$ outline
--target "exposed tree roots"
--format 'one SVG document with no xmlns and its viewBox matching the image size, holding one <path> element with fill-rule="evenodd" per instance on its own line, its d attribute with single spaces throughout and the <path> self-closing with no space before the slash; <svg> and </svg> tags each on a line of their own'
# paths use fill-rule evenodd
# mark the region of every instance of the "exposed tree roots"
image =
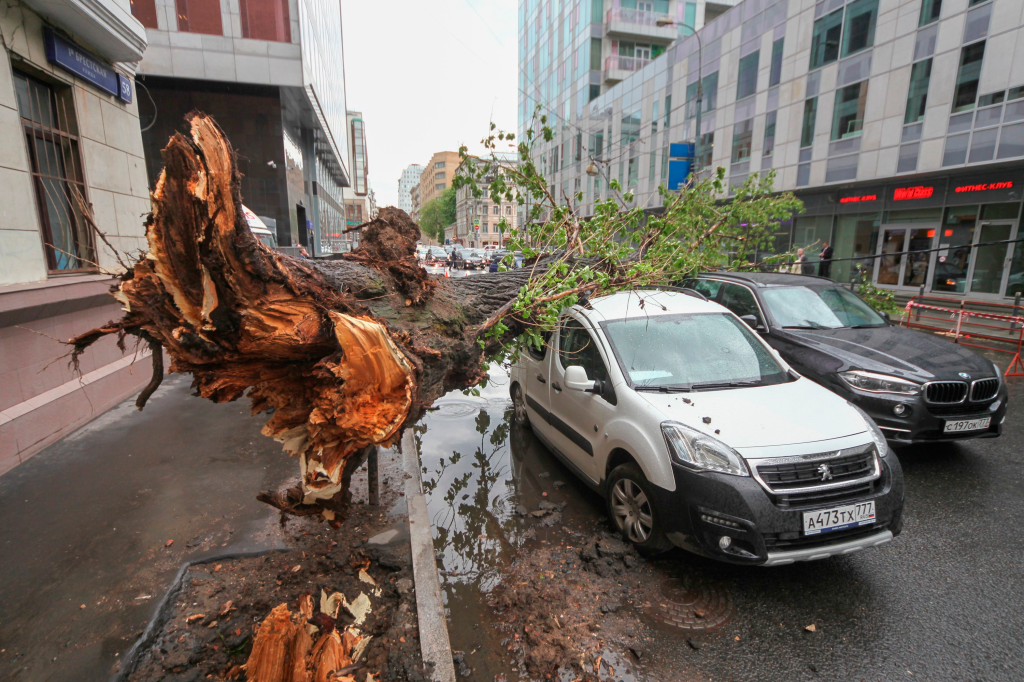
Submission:
<svg viewBox="0 0 1024 682">
<path fill-rule="evenodd" d="M 318 261 L 290 257 L 268 249 L 252 236 L 242 213 L 235 154 L 219 126 L 207 115 L 190 114 L 190 136 L 175 134 L 163 151 L 164 168 L 152 197 L 152 212 L 146 223 L 149 252 L 124 274 L 112 294 L 124 305 L 125 317 L 73 339 L 73 359 L 104 334 L 135 334 L 153 347 L 155 378 L 139 397 L 140 409 L 158 385 L 162 367 L 161 346 L 170 358 L 169 372 L 191 373 L 196 394 L 219 403 L 249 396 L 253 412 L 273 412 L 262 433 L 280 441 L 288 454 L 300 459 L 301 483 L 296 489 L 260 494 L 260 499 L 292 514 L 320 515 L 337 526 L 346 500 L 348 478 L 372 446 L 396 443 L 403 427 L 416 421 L 431 402 L 449 390 L 471 386 L 483 377 L 477 334 L 484 324 L 512 300 L 530 274 L 524 270 L 461 279 L 434 279 L 416 264 L 415 249 L 420 230 L 401 209 L 386 208 L 364 229 L 361 248 L 342 259 Z"/>
</svg>

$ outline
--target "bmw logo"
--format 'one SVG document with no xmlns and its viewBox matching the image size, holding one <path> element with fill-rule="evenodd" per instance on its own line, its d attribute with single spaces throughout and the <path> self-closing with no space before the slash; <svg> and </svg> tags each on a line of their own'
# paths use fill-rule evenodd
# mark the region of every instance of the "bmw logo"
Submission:
<svg viewBox="0 0 1024 682">
<path fill-rule="evenodd" d="M 962 372 L 960 372 L 959 375 L 962 378 L 968 381 L 971 377 L 968 373 Z"/>
</svg>

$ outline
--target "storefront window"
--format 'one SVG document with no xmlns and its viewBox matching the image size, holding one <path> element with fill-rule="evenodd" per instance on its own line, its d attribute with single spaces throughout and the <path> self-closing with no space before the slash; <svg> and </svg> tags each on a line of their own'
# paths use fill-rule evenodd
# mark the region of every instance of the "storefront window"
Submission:
<svg viewBox="0 0 1024 682">
<path fill-rule="evenodd" d="M 843 260 L 833 263 L 831 273 L 834 280 L 841 282 L 852 282 L 857 272 L 857 266 L 861 267 L 865 279 L 870 281 L 874 267 L 874 259 L 870 257 L 876 253 L 880 221 L 880 213 L 845 214 L 838 217 L 834 242 L 834 259 L 856 259 L 854 260 Z"/>
<path fill-rule="evenodd" d="M 1020 212 L 1020 203 L 1009 203 L 989 204 L 982 207 L 981 220 L 1013 220 L 1017 218 Z"/>
<path fill-rule="evenodd" d="M 813 272 L 806 274 L 818 274 L 817 264 L 820 259 L 819 255 L 824 247 L 824 243 L 830 242 L 832 234 L 833 216 L 798 216 L 795 221 L 793 244 L 794 248 L 803 248 L 805 251 L 804 255 L 813 266 Z"/>
<path fill-rule="evenodd" d="M 1015 296 L 1020 293 L 1024 292 L 1024 242 L 1018 242 L 1014 245 L 1013 256 L 1010 266 L 1010 271 L 1005 294 L 1006 296 L 1011 297 Z"/>
<path fill-rule="evenodd" d="M 978 206 L 947 207 L 939 238 L 936 266 L 933 281 L 932 290 L 938 292 L 965 293 L 971 257 L 972 245 L 978 215 Z"/>
<path fill-rule="evenodd" d="M 931 257 L 931 250 L 937 228 L 942 216 L 942 208 L 928 208 L 926 209 L 911 209 L 885 212 L 883 222 L 886 226 L 897 225 L 907 225 L 907 229 L 900 232 L 906 235 L 906 248 L 907 254 L 902 260 L 906 263 L 903 271 L 902 282 L 904 286 L 919 286 L 927 284 L 927 275 Z M 899 259 L 894 259 L 898 269 L 900 265 Z M 919 228 L 912 225 L 918 224 Z"/>
</svg>

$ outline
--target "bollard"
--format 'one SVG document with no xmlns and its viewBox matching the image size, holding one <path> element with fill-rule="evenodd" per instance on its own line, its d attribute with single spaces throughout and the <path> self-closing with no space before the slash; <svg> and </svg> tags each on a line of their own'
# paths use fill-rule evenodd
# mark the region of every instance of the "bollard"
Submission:
<svg viewBox="0 0 1024 682">
<path fill-rule="evenodd" d="M 1021 292 L 1016 292 L 1014 300 L 1014 306 L 1013 315 L 1016 317 L 1021 315 L 1020 305 L 1021 301 Z M 1012 322 L 1009 333 L 1010 336 L 1014 335 L 1015 331 L 1019 330 L 1022 326 L 1017 322 Z"/>
<path fill-rule="evenodd" d="M 369 498 L 368 503 L 375 506 L 379 505 L 380 501 L 379 496 L 378 456 L 378 448 L 374 447 L 367 459 L 367 468 L 368 488 Z"/>
</svg>

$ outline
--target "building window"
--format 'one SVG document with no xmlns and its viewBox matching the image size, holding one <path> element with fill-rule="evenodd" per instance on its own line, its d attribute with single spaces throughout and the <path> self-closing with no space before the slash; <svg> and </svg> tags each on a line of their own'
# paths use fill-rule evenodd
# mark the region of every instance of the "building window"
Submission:
<svg viewBox="0 0 1024 682">
<path fill-rule="evenodd" d="M 739 62 L 739 67 L 737 93 L 737 100 L 753 95 L 756 91 L 758 66 L 759 60 L 759 52 L 755 52 L 751 54 L 741 58 Z"/>
<path fill-rule="evenodd" d="M 628 161 L 628 171 L 627 188 L 635 188 L 638 184 L 638 158 L 630 158 Z"/>
<path fill-rule="evenodd" d="M 64 272 L 94 268 L 96 258 L 90 233 L 80 210 L 78 198 L 86 199 L 78 137 L 70 133 L 77 128 L 70 118 L 75 112 L 70 90 L 62 87 L 59 91 L 42 82 L 15 70 L 14 75 L 17 102 L 29 158 L 48 270 L 52 272 Z"/>
<path fill-rule="evenodd" d="M 873 46 L 877 13 L 878 0 L 856 0 L 848 5 L 846 12 L 846 19 L 843 40 L 843 57 L 850 55 Z"/>
<path fill-rule="evenodd" d="M 706 169 L 712 165 L 713 158 L 714 136 L 714 132 L 710 132 L 701 136 L 700 141 L 700 154 L 698 157 L 699 168 Z"/>
<path fill-rule="evenodd" d="M 750 159 L 752 142 L 753 128 L 753 118 L 734 124 L 732 154 L 731 159 L 732 163 L 742 162 Z"/>
<path fill-rule="evenodd" d="M 831 139 L 838 140 L 859 136 L 862 132 L 867 91 L 867 80 L 841 88 L 836 91 L 835 106 Z"/>
<path fill-rule="evenodd" d="M 641 126 L 641 112 L 637 111 L 622 118 L 621 137 L 620 145 L 625 146 L 630 145 L 638 140 Z"/>
<path fill-rule="evenodd" d="M 154 29 L 158 29 L 157 13 L 155 0 L 130 0 L 132 15 L 141 22 L 144 27 Z"/>
<path fill-rule="evenodd" d="M 510 206 L 506 206 L 505 209 L 505 214 L 508 215 L 512 215 L 512 207 Z"/>
<path fill-rule="evenodd" d="M 444 161 L 440 161 L 435 163 L 434 167 L 437 169 L 445 168 L 446 166 L 446 162 Z"/>
<path fill-rule="evenodd" d="M 657 133 L 658 129 L 659 113 L 659 102 L 656 98 L 652 103 L 651 133 L 653 134 Z"/>
<path fill-rule="evenodd" d="M 817 97 L 806 100 L 805 103 L 801 132 L 801 148 L 810 147 L 813 143 L 817 104 Z"/>
<path fill-rule="evenodd" d="M 938 19 L 941 12 L 942 0 L 923 0 L 919 22 L 919 26 L 924 26 Z"/>
<path fill-rule="evenodd" d="M 777 111 L 770 111 L 765 118 L 765 130 L 763 150 L 763 156 L 770 156 L 773 154 L 775 138 Z"/>
<path fill-rule="evenodd" d="M 178 28 L 179 32 L 187 32 L 214 35 L 223 35 L 220 0 L 175 0 Z"/>
<path fill-rule="evenodd" d="M 439 183 L 435 184 L 435 190 L 444 190 L 445 188 L 445 183 Z"/>
<path fill-rule="evenodd" d="M 672 98 L 670 94 L 665 96 L 665 103 L 664 116 L 663 127 L 666 131 L 670 126 L 670 118 L 672 106 Z"/>
<path fill-rule="evenodd" d="M 492 208 L 492 214 L 495 215 L 500 215 L 500 206 L 496 205 L 495 204 Z"/>
<path fill-rule="evenodd" d="M 717 102 L 718 76 L 718 72 L 715 72 L 704 77 L 702 83 L 703 113 L 707 113 L 715 109 Z M 697 82 L 687 85 L 686 96 L 687 101 L 686 112 L 687 120 L 696 116 L 696 100 L 698 92 Z"/>
<path fill-rule="evenodd" d="M 840 9 L 816 21 L 813 27 L 810 69 L 814 69 L 837 60 L 839 56 L 843 14 L 844 10 Z"/>
<path fill-rule="evenodd" d="M 439 172 L 435 174 L 435 178 L 436 180 L 440 180 L 445 178 L 445 172 Z"/>
<path fill-rule="evenodd" d="M 976 102 L 978 91 L 978 86 L 985 47 L 985 40 L 962 48 L 956 82 L 953 106 L 953 113 L 972 109 Z"/>
<path fill-rule="evenodd" d="M 781 80 L 781 73 L 783 57 L 784 41 L 784 37 L 773 42 L 769 79 L 769 88 L 779 84 Z"/>
<path fill-rule="evenodd" d="M 927 96 L 930 80 L 932 64 L 932 58 L 916 63 L 912 67 L 905 118 L 905 124 L 914 123 L 923 119 L 927 102 Z"/>
<path fill-rule="evenodd" d="M 241 29 L 243 38 L 291 43 L 290 21 L 288 5 L 288 0 L 239 0 Z"/>
</svg>

